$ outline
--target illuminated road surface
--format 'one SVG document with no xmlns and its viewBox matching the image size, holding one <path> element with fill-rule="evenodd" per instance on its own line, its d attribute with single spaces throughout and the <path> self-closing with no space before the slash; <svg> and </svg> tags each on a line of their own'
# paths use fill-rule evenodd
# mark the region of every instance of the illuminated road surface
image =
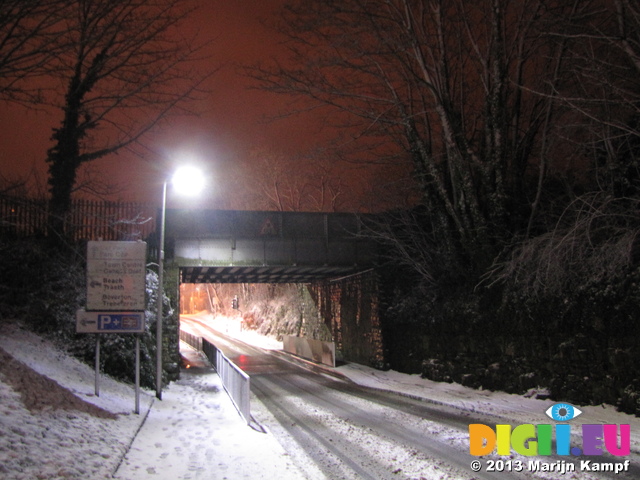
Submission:
<svg viewBox="0 0 640 480">
<path fill-rule="evenodd" d="M 626 474 L 573 472 L 560 475 L 553 473 L 531 473 L 529 465 L 530 458 L 493 456 L 479 459 L 468 453 L 468 426 L 472 423 L 496 424 L 505 422 L 493 417 L 359 386 L 348 381 L 321 373 L 323 368 L 309 369 L 283 359 L 284 353 L 277 354 L 237 341 L 207 327 L 206 323 L 183 316 L 182 321 L 187 328 L 212 342 L 251 377 L 251 391 L 260 402 L 252 401 L 252 412 L 257 421 L 275 435 L 298 466 L 312 479 L 449 479 L 478 479 L 553 478 L 592 479 L 615 478 L 619 479 L 638 478 L 638 466 Z M 536 457 L 540 461 L 548 464 L 568 460 L 567 457 Z M 471 463 L 480 459 L 482 472 L 472 472 Z M 492 461 L 496 472 L 486 472 Z"/>
</svg>

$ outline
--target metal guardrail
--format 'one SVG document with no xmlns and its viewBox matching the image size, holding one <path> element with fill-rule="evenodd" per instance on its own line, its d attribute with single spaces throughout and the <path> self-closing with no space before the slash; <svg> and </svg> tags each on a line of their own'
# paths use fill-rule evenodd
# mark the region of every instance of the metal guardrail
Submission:
<svg viewBox="0 0 640 480">
<path fill-rule="evenodd" d="M 229 359 L 214 345 L 205 339 L 202 339 L 203 351 L 212 363 L 221 379 L 223 385 L 240 414 L 248 424 L 251 422 L 250 407 L 250 377 Z"/>
<path fill-rule="evenodd" d="M 231 399 L 239 413 L 249 425 L 251 421 L 250 406 L 250 377 L 222 353 L 215 345 L 203 338 L 180 330 L 180 339 L 195 348 L 203 352 L 207 357 L 217 372 L 227 393 Z"/>
<path fill-rule="evenodd" d="M 202 344 L 202 337 L 192 334 L 181 329 L 179 335 L 180 339 L 195 349 L 199 351 L 203 351 Z"/>
</svg>

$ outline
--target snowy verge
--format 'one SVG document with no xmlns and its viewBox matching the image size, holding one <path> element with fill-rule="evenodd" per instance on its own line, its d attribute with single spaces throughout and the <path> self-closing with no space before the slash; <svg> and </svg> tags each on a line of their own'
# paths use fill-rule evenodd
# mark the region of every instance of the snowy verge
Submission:
<svg viewBox="0 0 640 480">
<path fill-rule="evenodd" d="M 141 392 L 141 415 L 134 414 L 135 394 L 133 387 L 101 375 L 100 397 L 94 394 L 95 370 L 57 349 L 52 343 L 14 324 L 0 323 L 0 480 L 64 480 L 136 479 L 184 480 L 198 478 L 278 478 L 284 480 L 298 480 L 305 477 L 274 437 L 249 428 L 238 414 L 208 362 L 195 351 L 182 351 L 191 368 L 183 372 L 180 380 L 165 387 L 162 401 L 156 401 L 150 392 Z"/>
<path fill-rule="evenodd" d="M 144 425 L 114 477 L 123 480 L 163 479 L 172 480 L 205 479 L 265 479 L 298 480 L 306 478 L 274 437 L 249 427 L 236 410 L 223 387 L 219 377 L 215 374 L 203 355 L 182 343 L 181 348 L 184 359 L 191 368 L 181 373 L 181 379 L 168 385 L 162 394 L 162 401 L 155 403 Z"/>
<path fill-rule="evenodd" d="M 109 478 L 124 456 L 144 417 L 132 413 L 135 405 L 134 388 L 102 375 L 100 397 L 94 395 L 94 371 L 88 366 L 59 350 L 50 342 L 13 324 L 1 324 L 0 331 L 0 477 L 13 480 L 82 479 L 96 479 Z M 152 396 L 142 393 L 141 398 L 141 411 L 147 412 L 153 400 Z"/>
</svg>

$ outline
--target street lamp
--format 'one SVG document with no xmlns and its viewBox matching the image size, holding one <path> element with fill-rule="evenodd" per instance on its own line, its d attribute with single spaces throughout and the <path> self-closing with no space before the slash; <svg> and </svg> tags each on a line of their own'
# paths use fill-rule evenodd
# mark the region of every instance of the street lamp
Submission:
<svg viewBox="0 0 640 480">
<path fill-rule="evenodd" d="M 158 282 L 156 316 L 156 397 L 161 401 L 162 393 L 162 359 L 163 313 L 163 298 L 164 294 L 163 283 L 163 272 L 165 233 L 166 201 L 168 181 L 166 179 L 163 183 L 161 213 L 159 229 L 160 235 L 158 249 Z M 204 178 L 201 172 L 197 168 L 189 166 L 185 166 L 177 169 L 172 178 L 171 183 L 176 191 L 183 194 L 194 195 L 198 193 L 204 187 Z"/>
</svg>

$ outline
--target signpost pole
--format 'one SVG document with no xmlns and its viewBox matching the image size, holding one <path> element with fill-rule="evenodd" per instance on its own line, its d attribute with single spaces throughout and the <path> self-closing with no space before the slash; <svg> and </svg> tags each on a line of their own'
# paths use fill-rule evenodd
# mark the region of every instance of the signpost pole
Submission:
<svg viewBox="0 0 640 480">
<path fill-rule="evenodd" d="M 95 395 L 99 398 L 100 390 L 99 380 L 100 360 L 100 336 L 96 334 L 96 344 L 95 367 Z"/>
<path fill-rule="evenodd" d="M 134 413 L 139 414 L 140 412 L 140 339 L 138 334 L 135 335 L 136 340 L 135 351 L 135 408 Z"/>
</svg>

